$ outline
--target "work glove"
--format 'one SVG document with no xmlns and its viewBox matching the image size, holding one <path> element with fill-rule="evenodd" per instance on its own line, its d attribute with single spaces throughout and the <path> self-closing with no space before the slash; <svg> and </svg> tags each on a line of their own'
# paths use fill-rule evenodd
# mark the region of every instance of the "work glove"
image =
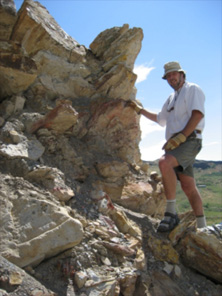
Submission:
<svg viewBox="0 0 222 296">
<path fill-rule="evenodd" d="M 138 113 L 136 114 L 140 114 L 140 113 L 143 108 L 143 107 L 136 102 L 137 101 L 130 100 L 128 103 L 130 107 L 131 107 Z"/>
<path fill-rule="evenodd" d="M 171 138 L 166 142 L 162 148 L 162 149 L 167 150 L 172 150 L 176 148 L 181 144 L 185 142 L 187 138 L 186 137 L 183 133 L 178 133 L 177 135 Z"/>
</svg>

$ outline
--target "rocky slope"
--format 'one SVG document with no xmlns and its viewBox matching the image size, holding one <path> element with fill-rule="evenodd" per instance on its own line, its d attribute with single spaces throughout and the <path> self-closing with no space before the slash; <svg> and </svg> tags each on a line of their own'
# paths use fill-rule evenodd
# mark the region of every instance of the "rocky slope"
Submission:
<svg viewBox="0 0 222 296">
<path fill-rule="evenodd" d="M 0 0 L 0 204 L 0 295 L 25 295 L 40 296 L 44 295 L 137 296 L 199 295 L 218 296 L 222 294 L 222 233 L 220 224 L 197 231 L 192 211 L 180 216 L 182 222 L 169 234 L 160 235 L 156 233 L 156 227 L 164 212 L 165 200 L 160 177 L 154 172 L 150 172 L 148 165 L 141 160 L 138 146 L 140 139 L 139 117 L 129 105 L 129 100 L 135 100 L 136 94 L 135 84 L 136 76 L 133 72 L 134 62 L 141 48 L 143 33 L 141 28 L 131 28 L 127 25 L 106 30 L 97 36 L 88 49 L 67 35 L 39 2 L 26 0 L 17 14 L 13 0 Z"/>
</svg>

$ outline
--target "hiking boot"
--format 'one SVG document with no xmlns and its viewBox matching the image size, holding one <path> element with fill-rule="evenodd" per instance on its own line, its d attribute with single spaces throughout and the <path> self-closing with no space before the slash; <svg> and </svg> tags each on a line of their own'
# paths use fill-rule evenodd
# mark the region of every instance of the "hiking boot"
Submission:
<svg viewBox="0 0 222 296">
<path fill-rule="evenodd" d="M 163 219 L 160 223 L 157 229 L 157 232 L 167 232 L 172 230 L 178 225 L 180 221 L 177 214 L 173 214 L 168 212 L 166 212 Z"/>
</svg>

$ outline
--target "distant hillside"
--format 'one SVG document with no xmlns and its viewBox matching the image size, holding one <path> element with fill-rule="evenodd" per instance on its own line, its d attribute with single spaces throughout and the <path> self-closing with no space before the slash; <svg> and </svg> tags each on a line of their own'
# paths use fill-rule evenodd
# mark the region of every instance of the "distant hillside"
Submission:
<svg viewBox="0 0 222 296">
<path fill-rule="evenodd" d="M 200 160 L 196 160 L 194 166 L 196 168 L 200 168 L 204 169 L 211 168 L 217 166 L 221 166 L 222 168 L 222 161 L 214 161 L 208 160 L 210 161 Z M 158 159 L 154 161 L 144 161 L 144 162 L 149 164 L 151 167 L 154 166 L 158 166 Z"/>
<path fill-rule="evenodd" d="M 196 160 L 194 164 L 194 169 L 201 169 L 203 170 L 212 169 L 222 173 L 222 161 L 210 161 L 200 160 Z M 154 160 L 156 161 L 144 161 L 144 162 L 149 164 L 150 168 L 150 169 L 154 169 L 158 171 L 159 171 L 158 164 L 158 160 Z"/>
<path fill-rule="evenodd" d="M 217 167 L 217 166 L 221 168 L 222 164 L 222 161 L 208 161 L 200 160 L 196 160 L 194 166 L 195 168 L 199 168 L 204 169 L 213 168 Z"/>
</svg>

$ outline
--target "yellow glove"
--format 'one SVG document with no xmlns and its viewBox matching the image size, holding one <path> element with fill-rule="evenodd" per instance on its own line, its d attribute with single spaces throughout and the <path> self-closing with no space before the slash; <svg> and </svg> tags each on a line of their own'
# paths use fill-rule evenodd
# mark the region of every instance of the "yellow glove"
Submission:
<svg viewBox="0 0 222 296">
<path fill-rule="evenodd" d="M 140 113 L 143 108 L 143 107 L 139 105 L 136 101 L 131 101 L 133 100 L 129 101 L 129 106 L 133 108 L 134 108 L 134 110 L 138 113 L 136 114 L 140 114 Z"/>
<path fill-rule="evenodd" d="M 164 145 L 162 149 L 167 150 L 172 150 L 176 148 L 181 144 L 186 141 L 186 136 L 182 133 L 178 133 L 177 135 L 169 139 Z"/>
</svg>

